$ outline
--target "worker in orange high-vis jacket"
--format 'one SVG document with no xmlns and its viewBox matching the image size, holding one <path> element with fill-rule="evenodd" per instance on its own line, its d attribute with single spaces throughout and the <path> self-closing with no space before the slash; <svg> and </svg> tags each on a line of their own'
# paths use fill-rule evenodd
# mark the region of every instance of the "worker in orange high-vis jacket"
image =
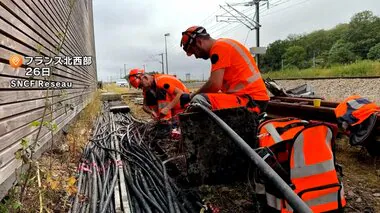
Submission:
<svg viewBox="0 0 380 213">
<path fill-rule="evenodd" d="M 211 59 L 211 73 L 207 82 L 197 91 L 189 95 L 191 102 L 203 104 L 213 110 L 217 109 L 238 107 L 245 106 L 249 109 L 258 113 L 265 111 L 269 100 L 269 96 L 259 70 L 254 59 L 248 49 L 236 40 L 226 38 L 214 39 L 210 37 L 205 28 L 198 26 L 192 26 L 182 33 L 181 46 L 188 56 L 194 55 L 197 58 L 201 58 L 205 60 Z"/>
<path fill-rule="evenodd" d="M 156 97 L 154 91 L 150 89 L 143 89 L 141 86 L 141 77 L 145 74 L 144 70 L 140 69 L 132 69 L 129 74 L 128 76 L 128 80 L 131 86 L 137 89 L 142 89 L 143 91 L 143 109 L 147 114 L 151 115 L 154 119 L 158 119 L 158 109 Z"/>
<path fill-rule="evenodd" d="M 189 91 L 186 87 L 180 80 L 173 76 L 164 74 L 154 75 L 145 74 L 141 76 L 140 87 L 144 90 L 149 90 L 154 91 L 156 97 L 157 103 L 157 109 L 160 120 L 176 120 L 176 115 L 183 112 L 185 105 L 181 105 L 180 100 L 181 95 L 185 93 L 189 93 Z"/>
</svg>

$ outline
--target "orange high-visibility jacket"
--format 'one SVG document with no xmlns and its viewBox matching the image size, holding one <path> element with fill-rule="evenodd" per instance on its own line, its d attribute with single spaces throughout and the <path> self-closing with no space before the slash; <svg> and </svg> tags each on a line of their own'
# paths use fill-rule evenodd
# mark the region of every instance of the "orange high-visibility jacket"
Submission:
<svg viewBox="0 0 380 213">
<path fill-rule="evenodd" d="M 295 134 L 301 130 L 306 125 L 310 123 L 309 122 L 301 119 L 290 117 L 285 118 L 281 118 L 268 120 L 260 124 L 258 128 L 259 136 L 259 147 L 268 147 L 280 142 L 291 139 L 295 136 Z"/>
<path fill-rule="evenodd" d="M 266 87 L 259 70 L 254 59 L 249 51 L 245 46 L 233 39 L 222 38 L 217 40 L 213 45 L 210 51 L 210 59 L 212 63 L 211 68 L 211 72 L 224 68 L 225 70 L 223 78 L 222 92 L 228 94 L 233 94 L 238 96 L 247 95 L 251 96 L 253 100 L 261 100 L 265 101 L 269 100 L 269 96 L 267 92 Z"/>
<path fill-rule="evenodd" d="M 363 98 L 357 95 L 354 95 L 349 97 L 339 104 L 334 110 L 336 116 L 339 122 L 343 124 L 345 123 L 349 125 L 354 126 L 361 123 L 374 113 L 376 112 L 380 112 L 380 107 L 378 106 L 374 103 L 365 98 Z"/>
<path fill-rule="evenodd" d="M 155 75 L 154 78 L 155 85 L 158 105 L 158 112 L 160 113 L 162 109 L 166 107 L 175 97 L 174 91 L 177 88 L 181 90 L 186 93 L 189 93 L 189 91 L 186 87 L 180 80 L 175 77 L 171 75 L 159 74 L 161 75 Z M 179 113 L 183 111 L 183 109 L 180 104 L 181 103 L 177 103 L 173 108 L 163 119 L 169 119 Z"/>
<path fill-rule="evenodd" d="M 269 147 L 275 155 L 276 158 L 289 175 L 290 183 L 294 190 L 314 212 L 322 212 L 340 209 L 346 205 L 343 186 L 338 176 L 335 166 L 335 160 L 333 151 L 334 133 L 330 126 L 322 123 L 304 121 L 296 118 L 284 118 L 266 121 L 259 126 L 259 145 Z M 268 206 L 279 212 L 293 212 L 292 208 L 286 201 L 282 195 L 268 183 L 264 183 L 265 189 L 265 194 Z"/>
</svg>

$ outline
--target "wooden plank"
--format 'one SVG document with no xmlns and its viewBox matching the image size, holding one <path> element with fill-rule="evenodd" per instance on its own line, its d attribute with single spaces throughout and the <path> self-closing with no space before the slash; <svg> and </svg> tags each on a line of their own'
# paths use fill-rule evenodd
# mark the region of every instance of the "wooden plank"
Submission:
<svg viewBox="0 0 380 213">
<path fill-rule="evenodd" d="M 4 105 L 5 104 L 21 102 L 31 100 L 44 99 L 46 96 L 46 90 L 11 90 L 13 91 L 7 90 L 9 91 L 5 90 L 4 91 L 0 91 L 0 105 Z M 60 96 L 63 92 L 71 93 L 85 91 L 82 87 L 78 89 L 57 90 L 53 90 L 53 93 L 48 95 L 48 97 L 55 96 Z M 91 90 L 91 88 L 88 89 Z"/>
<path fill-rule="evenodd" d="M 45 98 L 41 98 L 41 99 L 28 100 L 26 101 L 14 103 L 10 104 L 0 105 L 0 120 L 1 120 L 7 117 L 13 116 L 17 114 L 23 113 L 28 111 L 37 109 L 45 106 Z M 60 96 L 51 96 L 48 98 L 51 103 L 55 103 L 59 101 L 59 99 L 66 98 L 74 97 L 85 93 L 82 91 L 78 91 L 80 92 L 68 93 L 67 94 Z"/>
<path fill-rule="evenodd" d="M 66 79 L 75 82 L 76 84 L 85 85 L 90 85 L 94 84 L 94 80 L 88 81 L 89 80 L 84 80 L 75 76 L 74 76 L 70 73 L 66 73 L 54 68 L 55 69 L 51 69 L 51 80 L 58 80 L 56 79 L 62 80 Z M 26 69 L 22 67 L 15 69 L 8 64 L 6 64 L 0 63 L 0 74 L 2 75 L 11 76 L 16 78 L 20 77 L 21 78 L 28 78 L 31 76 L 27 76 Z M 42 77 L 35 77 L 35 79 L 45 79 Z M 0 47 L 0 52 L 2 52 L 2 50 Z"/>
<path fill-rule="evenodd" d="M 0 150 L 2 150 L 14 143 L 20 142 L 22 138 L 26 137 L 30 137 L 27 139 L 34 139 L 37 133 L 37 128 L 31 126 L 31 123 L 28 123 L 23 126 L 19 128 L 0 137 L 0 141 L 4 141 L 1 143 L 7 143 L 5 144 L 0 144 L 1 145 Z M 62 108 L 53 113 L 53 119 L 57 119 L 58 116 L 68 113 L 64 108 L 63 106 Z M 48 130 L 45 128 L 43 128 L 40 134 L 44 134 Z M 75 102 L 76 106 L 77 107 L 80 102 L 80 101 Z M 40 121 L 43 119 L 41 118 L 40 118 L 35 121 Z M 90 96 L 85 99 L 90 99 Z M 75 110 L 76 109 L 69 111 L 71 112 Z"/>
<path fill-rule="evenodd" d="M 42 109 L 44 108 L 32 111 L 25 114 L 21 114 L 11 118 L 3 120 L 0 121 L 0 135 L 6 134 L 6 133 L 11 131 L 25 124 L 25 123 L 29 123 L 40 118 L 42 116 L 44 109 Z M 65 104 L 69 104 L 73 103 L 75 99 L 80 97 L 76 97 L 73 99 L 69 99 L 65 101 L 61 101 L 64 108 Z M 52 106 L 54 111 L 55 111 L 57 107 L 58 109 L 61 108 L 60 104 L 56 104 Z M 2 145 L 1 143 L 0 148 Z"/>
<path fill-rule="evenodd" d="M 89 80 L 83 80 L 83 79 L 76 76 L 74 76 L 70 73 L 66 73 L 58 69 L 52 68 L 50 70 L 51 76 L 51 80 L 71 81 L 76 84 L 79 85 L 90 85 L 95 84 L 95 79 Z M 31 72 L 27 73 L 26 69 L 22 67 L 15 69 L 8 64 L 4 64 L 0 63 L 0 75 L 9 76 L 7 77 L 21 78 L 28 79 L 32 76 L 30 76 Z M 6 49 L 3 53 L 2 48 L 0 48 L 0 53 L 11 54 L 11 52 L 7 50 Z M 45 77 L 39 76 L 34 76 L 34 79 L 45 79 Z"/>
<path fill-rule="evenodd" d="M 16 141 L 0 152 L 0 168 L 1 168 L 7 165 L 13 158 L 14 160 L 14 153 L 22 146 L 20 145 L 21 137 L 20 140 Z M 61 129 L 62 128 L 60 124 L 69 117 L 71 117 L 77 114 L 81 111 L 79 110 L 73 110 L 66 113 L 62 108 L 59 112 L 55 113 L 54 114 L 53 120 L 57 125 L 57 131 Z M 32 143 L 33 139 L 37 136 L 38 130 L 38 128 L 35 128 L 35 130 L 32 134 L 26 135 L 22 138 L 24 138 Z M 40 133 L 40 137 L 41 139 L 45 137 L 46 135 L 50 135 L 52 133 L 45 127 L 43 127 Z M 87 100 L 80 100 L 75 104 L 80 108 L 82 103 L 83 104 L 88 102 L 88 100 Z M 36 150 L 38 150 L 38 146 L 37 145 Z"/>
<path fill-rule="evenodd" d="M 35 83 L 37 83 L 39 84 L 32 87 L 29 88 L 36 88 L 47 89 L 46 87 L 42 85 L 43 86 L 39 85 L 40 81 L 44 81 L 49 82 L 49 81 L 46 77 L 46 80 L 42 78 L 41 77 L 37 78 L 30 79 L 26 77 L 11 76 L 5 75 L 1 75 L 0 73 L 0 89 L 8 88 L 11 89 L 16 89 L 21 88 L 17 85 L 16 85 L 18 81 L 26 81 L 30 82 L 34 80 Z M 62 82 L 71 83 L 71 86 L 67 86 L 67 88 L 85 88 L 90 86 L 94 84 L 91 84 L 87 83 L 87 84 L 80 82 L 74 81 L 70 79 L 64 78 L 63 77 L 51 76 L 50 81 L 51 82 Z M 50 88 L 53 89 L 59 89 L 58 87 L 56 88 Z M 25 85 L 28 84 L 27 82 Z"/>
<path fill-rule="evenodd" d="M 59 42 L 57 35 L 56 36 L 49 26 L 43 27 L 43 22 L 41 20 L 35 19 L 31 16 L 28 16 L 28 14 L 33 14 L 31 10 L 27 7 L 22 8 L 28 12 L 26 13 L 18 8 L 14 3 L 9 0 L 4 0 L 0 2 L 0 12 L 1 16 L 8 20 L 13 24 L 23 31 L 26 31 L 29 36 L 38 37 L 38 41 L 44 40 L 49 43 L 53 47 L 55 47 Z M 64 47 L 62 51 L 64 54 L 68 54 L 67 47 Z M 18 0 L 19 4 L 24 3 Z"/>
<path fill-rule="evenodd" d="M 66 19 L 64 20 L 61 19 L 57 12 L 53 11 L 51 7 L 49 6 L 52 6 L 57 7 L 57 3 L 50 3 L 48 4 L 45 0 L 43 1 L 33 1 L 37 4 L 40 4 L 40 8 L 45 10 L 45 12 L 51 21 L 55 23 L 61 31 L 62 32 L 66 31 L 65 30 Z M 82 52 L 81 48 L 83 48 L 83 45 L 78 43 L 76 43 L 78 38 L 77 37 L 73 35 L 72 30 L 71 31 L 69 27 L 68 29 L 67 36 L 67 44 L 77 51 L 76 52 L 77 55 L 81 53 Z"/>
<path fill-rule="evenodd" d="M 37 46 L 42 44 L 43 43 L 43 48 L 41 49 L 41 53 L 45 56 L 49 56 L 49 54 L 51 54 L 55 52 L 54 47 L 57 43 L 51 44 L 53 43 L 47 43 L 45 38 L 36 37 L 41 41 L 45 41 L 46 42 L 37 42 L 32 40 L 36 40 L 26 36 L 29 34 L 27 33 L 32 34 L 34 33 L 34 29 L 30 29 L 30 25 L 27 26 L 18 19 L 12 16 L 12 14 L 8 11 L 1 7 L 0 8 L 0 12 L 1 16 L 5 19 L 0 21 L 1 27 L 0 29 L 7 29 L 7 32 L 12 32 L 10 34 L 21 41 L 29 45 L 30 44 L 31 45 L 27 48 L 34 50 L 34 54 L 30 53 L 27 55 L 31 56 L 35 56 L 40 54 L 36 51 Z M 6 20 L 12 20 L 11 25 L 12 23 L 15 27 L 9 25 L 9 23 L 5 21 Z M 76 73 L 79 72 L 83 73 L 85 71 L 76 70 L 72 73 Z M 27 32 L 26 35 L 22 36 L 23 32 L 23 31 Z M 10 47 L 12 45 L 8 44 L 6 46 Z M 22 50 L 19 47 L 18 50 Z M 17 36 L 21 36 L 22 37 L 15 37 Z M 72 66 L 71 69 L 73 69 Z"/>
<path fill-rule="evenodd" d="M 72 28 L 74 28 L 76 32 L 83 32 L 77 28 L 81 25 L 78 23 L 79 19 L 70 19 L 69 25 L 72 26 L 76 26 Z M 86 52 L 83 54 L 87 55 L 91 55 L 95 56 L 95 55 L 94 51 L 90 51 L 88 47 L 92 45 L 88 45 L 90 41 L 89 39 L 85 41 L 87 42 L 82 41 L 82 43 L 84 43 L 86 48 Z M 67 8 L 67 4 L 64 6 L 63 6 L 63 2 L 62 4 L 60 0 L 59 2 L 59 6 L 60 5 L 62 10 L 64 10 L 66 17 L 68 14 L 68 8 L 63 9 L 62 7 L 65 7 L 66 6 Z M 79 36 L 78 35 L 79 39 L 85 38 L 85 36 L 81 35 L 83 36 Z M 93 65 L 92 66 L 93 70 L 95 69 Z M 83 28 L 78 28 L 80 29 L 84 28 L 82 27 Z M 88 67 L 84 67 L 87 68 L 88 70 Z M 72 23 L 75 22 L 75 24 Z"/>
<path fill-rule="evenodd" d="M 91 100 L 89 99 L 88 99 L 78 104 L 78 105 L 75 110 L 71 115 L 71 116 L 65 118 L 65 120 L 59 124 L 58 125 L 58 129 L 60 130 L 66 125 L 85 108 L 89 104 Z M 45 142 L 41 142 L 39 148 L 36 152 L 36 157 L 37 157 L 43 153 L 46 149 L 43 148 L 47 143 L 50 139 L 50 138 Z"/>
<path fill-rule="evenodd" d="M 3 166 L 0 170 L 0 183 L 4 182 L 5 180 L 11 176 L 15 169 L 19 168 L 21 165 L 21 161 L 14 158 L 9 162 L 9 163 Z M 46 133 L 41 139 L 39 143 L 41 144 L 38 148 L 36 152 L 36 157 L 38 157 L 46 150 L 47 146 L 47 142 L 51 139 L 51 135 L 50 133 Z M 78 113 L 72 113 L 72 115 L 68 117 L 62 122 L 59 125 L 59 129 L 60 129 L 73 119 Z M 85 107 L 85 103 L 84 103 L 80 105 L 81 110 Z"/>
<path fill-rule="evenodd" d="M 23 55 L 24 57 L 28 56 L 31 57 L 38 56 L 39 54 L 31 49 L 27 48 L 21 44 L 1 34 L 0 33 L 0 38 L 1 44 L 2 44 L 8 49 L 4 49 L 6 48 L 0 46 L 0 58 L 7 60 L 9 59 L 11 55 L 17 53 Z M 56 75 L 67 76 L 68 78 L 77 79 L 80 81 L 86 82 L 90 82 L 94 81 L 94 77 L 92 77 L 89 75 L 82 72 L 77 72 L 71 68 L 66 67 L 66 69 L 60 69 L 65 66 L 58 65 L 57 68 L 50 68 L 52 69 L 52 73 L 56 73 Z M 8 48 L 10 48 L 13 50 L 18 50 L 17 52 L 9 50 Z M 5 65 L 1 68 L 6 68 Z M 35 65 L 33 66 L 29 66 L 32 67 L 36 67 Z M 26 64 L 26 61 L 24 61 L 24 64 Z M 13 69 L 14 71 L 14 68 L 10 68 Z M 17 68 L 20 69 L 22 68 Z"/>
<path fill-rule="evenodd" d="M 64 29 L 68 18 L 68 14 L 66 15 L 62 14 L 60 10 L 58 10 L 58 7 L 60 7 L 58 0 L 53 2 L 45 3 L 47 8 L 53 13 L 58 20 L 58 24 L 61 24 L 61 28 Z M 69 39 L 68 43 L 72 46 L 77 48 L 78 52 L 81 53 L 82 56 L 84 52 L 84 47 L 83 43 L 81 43 L 81 40 L 82 38 L 75 34 L 72 27 L 69 24 L 68 27 L 68 31 Z"/>
<path fill-rule="evenodd" d="M 4 196 L 15 178 L 15 170 L 21 167 L 21 161 L 14 159 L 14 153 L 20 146 L 20 140 L 25 137 L 36 137 L 37 129 L 30 126 L 32 121 L 41 120 L 42 112 L 44 108 L 46 90 L 40 89 L 15 89 L 9 87 L 9 80 L 13 78 L 26 79 L 25 72 L 26 65 L 17 69 L 13 69 L 6 63 L 11 53 L 17 53 L 23 56 L 55 56 L 55 47 L 59 42 L 58 33 L 64 30 L 68 12 L 68 1 L 64 0 L 55 1 L 37 0 L 0 0 L 0 148 L 0 185 L 0 200 Z M 94 42 L 92 3 L 86 8 L 84 1 L 77 1 L 68 25 L 68 34 L 59 56 L 75 56 L 92 55 L 93 63 L 89 66 L 58 66 L 53 73 L 54 81 L 74 81 L 74 88 L 62 90 L 53 90 L 49 98 L 53 104 L 53 118 L 60 129 L 74 118 L 88 103 L 95 91 L 97 78 Z M 39 156 L 48 148 L 51 141 L 51 133 L 44 127 L 41 133 L 42 137 L 35 156 Z M 75 109 L 66 113 L 65 104 L 72 104 Z M 60 94 L 63 91 L 67 91 L 67 96 L 61 98 Z"/>
<path fill-rule="evenodd" d="M 31 79 L 38 80 L 47 80 L 50 78 L 51 81 L 69 81 L 76 85 L 88 86 L 93 85 L 95 81 L 94 80 L 88 81 L 84 81 L 80 79 L 73 77 L 69 77 L 64 73 L 65 76 L 60 75 L 55 73 L 54 72 L 55 69 L 51 69 L 50 72 L 50 77 L 48 76 L 31 76 L 33 75 L 33 71 L 24 69 L 25 68 L 17 68 L 17 71 L 16 71 L 12 73 L 12 68 L 11 66 L 7 64 L 3 64 L 4 66 L 0 65 L 0 69 L 2 66 L 2 69 L 7 71 L 1 72 L 0 71 L 0 75 L 5 77 L 19 79 L 28 79 L 33 80 Z M 40 74 L 42 70 L 40 69 Z"/>
<path fill-rule="evenodd" d="M 82 14 L 78 16 L 76 12 L 76 10 L 81 2 L 80 1 L 76 1 L 76 4 L 74 8 L 73 7 L 72 15 L 69 21 L 69 24 L 70 28 L 75 35 L 76 36 L 78 36 L 78 39 L 81 44 L 85 44 L 85 42 L 83 34 L 81 34 L 83 31 L 82 29 L 87 26 L 84 26 L 79 23 L 80 20 L 83 20 L 84 16 L 85 13 L 82 13 Z M 57 9 L 61 9 L 59 10 L 63 12 L 60 14 L 62 14 L 66 17 L 68 16 L 70 11 L 69 4 L 68 2 L 57 1 Z M 78 17 L 82 17 L 80 19 L 76 18 Z"/>
<path fill-rule="evenodd" d="M 0 75 L 0 89 L 34 89 L 32 88 L 48 89 L 46 88 L 38 87 L 41 86 L 36 84 L 39 84 L 39 81 L 36 82 L 34 81 L 36 85 L 28 87 L 22 87 L 24 88 L 18 87 L 12 87 L 15 82 L 12 82 L 12 80 L 25 80 L 27 79 L 23 78 L 7 77 Z M 74 83 L 73 82 L 72 87 L 63 88 L 63 89 L 80 88 L 85 88 L 90 85 L 82 85 Z M 59 88 L 53 88 L 53 87 L 49 89 L 61 89 Z M 68 81 L 66 82 L 70 82 L 72 81 Z M 42 79 L 37 79 L 40 80 Z M 57 82 L 59 82 L 58 80 Z"/>
<path fill-rule="evenodd" d="M 69 26 L 70 32 L 72 32 L 77 39 L 81 45 L 83 47 L 81 51 L 82 55 L 89 55 L 89 53 L 86 43 L 84 43 L 83 38 L 84 38 L 83 36 L 79 36 L 77 28 L 74 27 L 72 23 L 72 17 L 69 22 Z M 60 1 L 55 1 L 56 7 L 54 7 L 57 12 L 60 16 L 64 17 L 65 21 L 67 19 L 68 13 L 66 13 L 64 12 L 62 7 L 63 7 Z M 95 72 L 91 72 L 88 68 L 88 66 L 84 67 L 81 67 L 82 69 L 92 73 L 93 76 Z M 74 25 L 77 27 L 78 27 L 78 25 Z M 78 19 L 73 19 L 76 20 Z M 78 43 L 76 44 L 79 45 Z M 93 55 L 95 54 L 90 54 Z"/>
<path fill-rule="evenodd" d="M 52 75 L 66 77 L 66 78 L 78 81 L 85 83 L 94 82 L 94 78 L 93 78 L 88 75 L 87 76 L 81 73 L 78 73 L 81 75 L 79 75 L 73 71 L 68 71 L 70 70 L 66 68 L 65 70 L 55 68 L 51 68 Z M 7 74 L 14 75 L 25 76 L 25 69 L 21 67 L 15 69 L 6 64 L 4 64 L 0 63 L 1 64 L 0 69 L 1 74 Z M 0 53 L 1 57 L 0 58 L 4 57 L 5 60 L 8 60 L 11 55 L 15 53 L 15 52 L 0 47 Z M 8 43 L 13 43 L 12 47 L 21 48 L 23 47 L 19 44 L 11 40 L 5 39 Z M 1 40 L 4 36 L 0 34 L 0 38 Z M 23 56 L 29 56 L 31 55 L 23 54 Z M 35 67 L 37 66 L 32 66 Z M 60 67 L 62 66 L 57 66 Z"/>
<path fill-rule="evenodd" d="M 22 2 L 25 3 L 27 7 L 29 7 L 31 11 L 39 17 L 39 21 L 43 22 L 43 23 L 46 27 L 46 31 L 57 38 L 58 42 L 59 40 L 59 32 L 63 33 L 53 21 L 46 15 L 46 11 L 35 0 L 27 0 Z M 68 44 L 64 43 L 62 47 L 66 55 L 74 55 L 76 51 L 71 48 Z"/>
<path fill-rule="evenodd" d="M 19 140 L 14 142 L 0 152 L 0 168 L 5 166 L 6 165 L 12 160 L 14 159 L 14 154 L 21 146 L 20 141 L 21 143 L 21 139 Z M 67 117 L 74 113 L 71 112 L 65 113 L 63 109 L 58 112 L 54 114 L 55 119 L 52 121 L 58 124 Z M 23 135 L 25 136 L 21 137 L 32 143 L 36 136 L 38 132 L 38 128 L 36 126 L 34 131 L 33 134 L 27 135 Z M 40 133 L 40 137 L 42 138 L 47 134 L 51 134 L 51 132 L 45 127 L 43 127 Z"/>
<path fill-rule="evenodd" d="M 41 113 L 40 117 L 35 120 L 32 120 L 17 129 L 14 130 L 5 134 L 0 137 L 1 144 L 0 145 L 0 151 L 1 151 L 12 145 L 14 143 L 18 142 L 23 138 L 29 136 L 29 138 L 34 138 L 33 135 L 37 133 L 36 131 L 37 127 L 32 127 L 31 125 L 33 121 L 41 121 L 42 117 Z M 53 113 L 53 118 L 56 118 L 58 115 L 72 113 L 70 112 L 75 112 L 81 102 L 90 98 L 91 97 L 88 97 L 84 99 L 74 99 L 69 101 L 68 103 L 72 104 L 75 106 L 73 110 L 68 110 L 63 106 L 58 109 L 54 112 Z M 50 115 L 46 115 L 48 116 L 44 119 L 46 120 L 50 120 Z M 42 131 L 46 131 L 48 130 L 44 130 Z"/>
</svg>

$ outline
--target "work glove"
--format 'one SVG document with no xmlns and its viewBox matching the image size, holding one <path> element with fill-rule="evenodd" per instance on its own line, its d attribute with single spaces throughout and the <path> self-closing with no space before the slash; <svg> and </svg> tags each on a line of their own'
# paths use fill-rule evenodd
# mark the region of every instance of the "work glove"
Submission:
<svg viewBox="0 0 380 213">
<path fill-rule="evenodd" d="M 180 104 L 182 108 L 191 101 L 191 98 L 189 93 L 183 93 L 180 98 Z"/>
</svg>

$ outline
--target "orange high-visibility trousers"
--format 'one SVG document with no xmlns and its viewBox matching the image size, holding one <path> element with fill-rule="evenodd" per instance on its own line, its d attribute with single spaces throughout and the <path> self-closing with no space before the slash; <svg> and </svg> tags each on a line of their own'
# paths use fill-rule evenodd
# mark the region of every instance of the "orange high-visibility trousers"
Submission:
<svg viewBox="0 0 380 213">
<path fill-rule="evenodd" d="M 210 107 L 210 105 L 212 110 L 214 110 L 222 109 L 226 108 L 247 107 L 250 111 L 254 111 L 255 112 L 260 113 L 266 110 L 266 105 L 267 101 L 259 101 L 253 100 L 251 99 L 253 103 L 251 104 L 254 104 L 250 106 L 248 105 L 250 100 L 248 97 L 242 96 L 238 96 L 233 94 L 217 93 L 202 93 L 193 97 L 192 103 L 193 102 L 197 102 L 204 105 L 210 104 L 207 106 Z M 204 103 L 207 102 L 206 104 Z"/>
</svg>

